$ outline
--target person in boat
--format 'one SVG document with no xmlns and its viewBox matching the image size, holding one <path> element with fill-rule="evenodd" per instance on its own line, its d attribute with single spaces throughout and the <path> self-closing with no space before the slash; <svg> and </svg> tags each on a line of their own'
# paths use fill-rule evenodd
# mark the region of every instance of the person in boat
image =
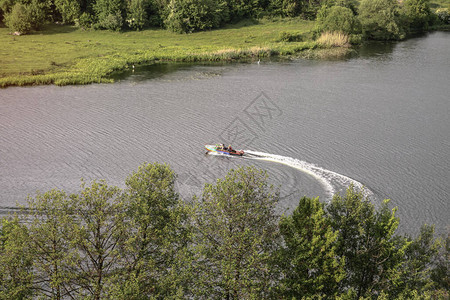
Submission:
<svg viewBox="0 0 450 300">
<path fill-rule="evenodd" d="M 234 151 L 231 146 L 230 144 L 228 147 L 228 151 L 230 152 L 234 152 Z"/>
</svg>

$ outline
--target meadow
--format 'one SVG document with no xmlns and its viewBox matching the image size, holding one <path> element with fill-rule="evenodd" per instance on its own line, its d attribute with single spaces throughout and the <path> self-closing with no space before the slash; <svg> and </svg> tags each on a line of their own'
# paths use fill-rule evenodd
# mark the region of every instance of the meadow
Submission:
<svg viewBox="0 0 450 300">
<path fill-rule="evenodd" d="M 161 29 L 149 29 L 141 31 L 128 31 L 122 32 L 83 30 L 72 26 L 54 25 L 47 25 L 44 30 L 27 35 L 17 36 L 11 35 L 7 28 L 0 28 L 0 86 L 47 84 L 65 85 L 70 84 L 84 84 L 98 82 L 112 82 L 109 76 L 112 72 L 129 68 L 133 65 L 155 63 L 163 61 L 203 61 L 234 60 L 244 58 L 256 59 L 273 55 L 291 55 L 306 49 L 314 49 L 319 45 L 311 39 L 315 22 L 296 19 L 280 19 L 276 20 L 243 21 L 221 29 L 187 34 L 179 34 Z"/>
</svg>

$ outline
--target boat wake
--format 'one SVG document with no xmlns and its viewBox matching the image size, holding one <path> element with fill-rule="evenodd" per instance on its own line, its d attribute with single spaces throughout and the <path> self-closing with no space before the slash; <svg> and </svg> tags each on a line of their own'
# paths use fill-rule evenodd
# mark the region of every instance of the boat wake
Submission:
<svg viewBox="0 0 450 300">
<path fill-rule="evenodd" d="M 244 150 L 245 153 L 244 158 L 268 161 L 284 164 L 308 174 L 314 177 L 320 181 L 331 198 L 336 192 L 340 192 L 346 189 L 351 183 L 357 190 L 362 190 L 365 196 L 369 197 L 373 196 L 373 193 L 361 183 L 347 176 L 328 170 L 302 160 L 284 156 L 249 150 Z"/>
</svg>

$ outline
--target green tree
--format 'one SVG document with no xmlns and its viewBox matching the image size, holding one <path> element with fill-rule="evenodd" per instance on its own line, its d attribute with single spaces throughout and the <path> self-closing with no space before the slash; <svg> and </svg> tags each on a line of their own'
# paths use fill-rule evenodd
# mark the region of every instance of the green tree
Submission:
<svg viewBox="0 0 450 300">
<path fill-rule="evenodd" d="M 397 0 L 362 0 L 359 9 L 359 20 L 362 26 L 362 31 L 364 36 L 369 39 L 380 40 L 395 40 L 404 38 L 405 34 L 400 21 L 399 12 L 399 5 Z"/>
<path fill-rule="evenodd" d="M 443 238 L 443 245 L 433 261 L 433 265 L 431 273 L 431 277 L 436 287 L 445 291 L 450 291 L 450 233 L 447 233 L 446 238 Z"/>
<path fill-rule="evenodd" d="M 419 235 L 414 239 L 407 237 L 408 246 L 405 252 L 405 262 L 402 270 L 402 274 L 400 280 L 400 286 L 408 290 L 416 290 L 420 292 L 431 290 L 434 288 L 430 276 L 432 269 L 432 264 L 438 253 L 441 246 L 441 241 L 438 239 L 434 239 L 434 226 L 425 225 L 421 227 Z"/>
<path fill-rule="evenodd" d="M 330 296 L 335 296 L 338 292 L 338 283 L 345 277 L 344 264 L 344 259 L 338 259 L 336 253 L 336 244 L 338 232 L 333 230 L 325 216 L 323 205 L 318 198 L 312 199 L 305 197 L 299 200 L 299 205 L 290 216 L 283 217 L 280 223 L 280 230 L 284 242 L 280 252 L 278 261 L 283 274 L 280 286 L 280 291 L 286 298 L 293 299 L 300 299 L 304 297 Z"/>
<path fill-rule="evenodd" d="M 71 272 L 73 272 L 72 289 L 78 292 L 77 297 L 86 297 L 94 299 L 100 299 L 105 296 L 105 291 L 107 291 L 115 274 L 120 271 L 120 267 L 121 257 L 119 249 L 127 240 L 129 227 L 125 215 L 125 207 L 121 190 L 116 187 L 110 187 L 103 181 L 99 182 L 93 181 L 89 187 L 83 182 L 81 192 L 73 198 L 74 204 L 76 208 L 77 217 L 72 230 L 73 240 L 72 242 L 78 252 L 78 256 L 72 264 Z"/>
<path fill-rule="evenodd" d="M 429 4 L 429 0 L 405 0 L 402 4 L 401 11 L 409 25 L 410 30 L 414 31 L 427 30 L 432 20 L 432 13 Z"/>
<path fill-rule="evenodd" d="M 140 30 L 144 28 L 147 25 L 148 21 L 147 11 L 148 1 L 144 0 L 129 0 L 127 6 L 127 22 L 129 27 L 133 29 Z"/>
<path fill-rule="evenodd" d="M 358 33 L 360 30 L 360 24 L 358 20 L 350 8 L 345 7 L 341 6 L 333 6 L 329 8 L 323 6 L 319 12 L 317 16 L 317 20 L 319 31 L 324 32 L 342 32 L 348 34 Z"/>
<path fill-rule="evenodd" d="M 123 16 L 126 10 L 126 6 L 124 0 L 97 0 L 93 6 L 94 13 L 97 19 L 96 27 L 101 29 L 116 30 L 114 31 L 120 30 L 123 26 Z"/>
<path fill-rule="evenodd" d="M 26 226 L 22 224 L 17 216 L 13 218 L 1 218 L 0 229 L 0 299 L 24 299 L 31 296 L 33 289 L 33 254 L 30 250 L 29 243 L 29 234 Z"/>
<path fill-rule="evenodd" d="M 54 4 L 56 9 L 61 15 L 61 16 L 63 23 L 70 24 L 74 24 L 75 20 L 79 18 L 81 14 L 81 6 L 78 0 L 54 0 Z"/>
<path fill-rule="evenodd" d="M 387 289 L 393 282 L 392 275 L 397 273 L 403 261 L 406 244 L 395 235 L 400 220 L 395 216 L 396 207 L 392 210 L 388 209 L 389 200 L 384 201 L 379 209 L 375 210 L 374 205 L 360 192 L 355 191 L 354 187 L 350 186 L 347 190 L 345 196 L 335 195 L 327 208 L 328 217 L 334 230 L 339 231 L 338 242 L 336 253 L 341 257 L 345 258 L 345 264 L 346 276 L 341 285 L 343 290 L 355 289 L 357 298 L 373 295 Z"/>
<path fill-rule="evenodd" d="M 205 185 L 202 197 L 193 218 L 196 233 L 194 241 L 196 248 L 195 266 L 193 275 L 195 279 L 195 298 L 245 299 L 266 297 L 275 279 L 271 270 L 270 261 L 272 254 L 278 246 L 279 237 L 277 224 L 278 218 L 274 211 L 280 195 L 268 183 L 266 173 L 251 167 L 229 171 L 224 179 L 218 179 L 215 185 L 209 184 Z"/>
<path fill-rule="evenodd" d="M 224 2 L 213 0 L 171 0 L 168 9 L 169 12 L 165 22 L 166 27 L 174 32 L 183 33 L 187 33 L 219 27 L 226 16 L 226 6 Z"/>
<path fill-rule="evenodd" d="M 5 25 L 13 31 L 16 31 L 24 34 L 30 32 L 33 26 L 31 17 L 27 6 L 21 3 L 16 3 L 12 8 L 11 12 L 5 14 Z"/>
<path fill-rule="evenodd" d="M 74 260 L 76 254 L 72 246 L 71 231 L 73 227 L 75 217 L 73 213 L 72 201 L 64 191 L 52 190 L 43 194 L 37 194 L 36 198 L 28 198 L 28 215 L 30 219 L 29 227 L 30 237 L 30 245 L 34 258 L 35 287 L 39 295 L 49 297 L 53 299 L 61 299 L 68 296 L 72 296 L 72 292 L 68 284 L 72 276 L 69 268 Z"/>
<path fill-rule="evenodd" d="M 183 271 L 177 263 L 182 260 L 188 237 L 185 225 L 187 216 L 183 204 L 175 190 L 175 182 L 176 176 L 169 166 L 156 163 L 152 164 L 145 163 L 135 172 L 126 179 L 127 214 L 129 221 L 130 238 L 123 249 L 124 265 L 124 280 L 120 285 L 130 285 L 136 290 L 136 294 L 149 297 L 169 297 L 171 293 L 176 293 L 183 279 Z"/>
</svg>

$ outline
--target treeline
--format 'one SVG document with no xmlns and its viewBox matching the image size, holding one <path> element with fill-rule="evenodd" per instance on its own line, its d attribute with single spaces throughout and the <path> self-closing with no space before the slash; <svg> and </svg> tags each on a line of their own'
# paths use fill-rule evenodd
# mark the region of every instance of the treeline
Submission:
<svg viewBox="0 0 450 300">
<path fill-rule="evenodd" d="M 0 17 L 11 30 L 23 33 L 38 29 L 47 22 L 57 22 L 76 25 L 83 28 L 118 30 L 126 29 L 139 30 L 148 27 L 162 27 L 177 32 L 184 33 L 215 28 L 247 18 L 277 17 L 297 17 L 319 21 L 318 31 L 339 31 L 348 34 L 362 34 L 363 38 L 380 39 L 400 39 L 410 32 L 427 30 L 431 26 L 446 24 L 450 21 L 448 7 L 435 12 L 430 9 L 429 0 L 364 0 L 360 1 L 354 0 L 0 0 Z"/>
<path fill-rule="evenodd" d="M 416 237 L 395 233 L 400 221 L 395 215 L 396 209 L 389 209 L 387 199 L 378 209 L 360 193 L 350 186 L 344 195 L 337 194 L 327 206 L 316 199 L 302 198 L 292 214 L 280 216 L 275 212 L 280 194 L 269 183 L 266 173 L 254 168 L 240 168 L 232 171 L 214 184 L 205 185 L 202 197 L 183 202 L 175 188 L 176 175 L 168 166 L 155 163 L 143 165 L 126 179 L 126 189 L 109 186 L 104 181 L 83 182 L 80 193 L 68 195 L 64 191 L 54 190 L 29 198 L 28 205 L 21 214 L 2 218 L 0 230 L 0 299 L 52 298 L 125 299 L 175 298 L 200 299 L 412 299 L 448 299 L 450 239 L 435 239 L 433 226 L 424 225 Z"/>
</svg>

